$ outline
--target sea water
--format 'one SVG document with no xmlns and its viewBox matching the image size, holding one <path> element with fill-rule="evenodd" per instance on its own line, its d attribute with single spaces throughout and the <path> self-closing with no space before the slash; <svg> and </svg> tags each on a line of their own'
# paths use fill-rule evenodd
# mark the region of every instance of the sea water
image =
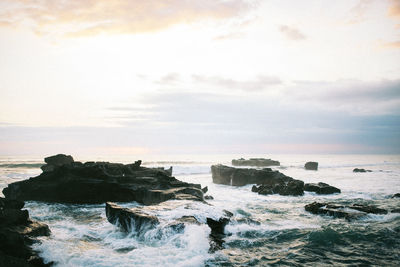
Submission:
<svg viewBox="0 0 400 267">
<path fill-rule="evenodd" d="M 27 201 L 25 206 L 32 218 L 48 224 L 52 233 L 50 237 L 42 237 L 34 247 L 47 262 L 53 262 L 58 266 L 240 266 L 388 266 L 400 266 L 400 213 L 389 213 L 385 215 L 368 215 L 354 221 L 310 214 L 304 210 L 304 206 L 315 201 L 324 202 L 328 201 L 346 204 L 356 203 L 376 205 L 389 210 L 400 207 L 400 198 L 390 198 L 395 193 L 400 193 L 400 155 L 267 155 L 281 162 L 281 166 L 272 168 L 294 178 L 309 182 L 324 182 L 342 189 L 341 194 L 321 195 L 307 192 L 302 196 L 259 195 L 251 191 L 252 185 L 238 187 L 213 184 L 210 165 L 220 163 L 228 165 L 235 155 L 207 156 L 149 159 L 142 164 L 148 167 L 173 167 L 173 176 L 183 181 L 208 186 L 208 194 L 215 198 L 205 203 L 173 200 L 152 206 L 143 206 L 138 203 L 117 203 L 125 207 L 143 207 L 144 211 L 158 217 L 161 223 L 154 230 L 126 233 L 108 222 L 105 215 L 105 205 L 72 205 Z M 171 227 L 165 227 L 168 223 L 183 216 L 193 216 L 205 223 L 207 216 L 216 219 L 224 215 L 224 210 L 232 211 L 233 217 L 225 229 L 226 234 L 224 248 L 214 253 L 209 252 L 210 247 L 208 237 L 210 230 L 206 224 L 188 226 L 182 231 L 175 232 Z M 39 175 L 42 159 L 2 157 L 0 161 L 0 190 L 13 182 Z M 303 166 L 306 161 L 319 161 L 319 171 L 306 171 Z M 104 160 L 128 163 L 137 160 L 120 157 L 114 160 L 109 158 Z M 355 167 L 373 170 L 366 173 L 352 173 Z"/>
</svg>

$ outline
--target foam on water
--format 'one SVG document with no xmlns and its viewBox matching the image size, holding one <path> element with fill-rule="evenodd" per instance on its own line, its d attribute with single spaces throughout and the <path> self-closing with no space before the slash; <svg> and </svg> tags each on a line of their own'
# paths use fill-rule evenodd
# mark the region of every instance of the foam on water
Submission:
<svg viewBox="0 0 400 267">
<path fill-rule="evenodd" d="M 300 197 L 273 195 L 261 195 L 251 192 L 252 185 L 239 187 L 213 184 L 209 167 L 213 163 L 229 164 L 229 158 L 224 157 L 211 163 L 209 159 L 190 161 L 162 161 L 156 160 L 144 162 L 147 166 L 166 167 L 173 166 L 173 175 L 184 181 L 208 186 L 207 194 L 215 197 L 207 203 L 175 200 L 152 206 L 143 206 L 137 203 L 117 203 L 125 207 L 140 207 L 147 213 L 157 216 L 161 223 L 156 228 L 141 232 L 124 233 L 116 226 L 109 223 L 106 218 L 104 205 L 73 205 L 49 204 L 38 202 L 27 202 L 26 206 L 33 218 L 48 223 L 53 235 L 41 239 L 42 243 L 33 245 L 47 261 L 54 261 L 59 266 L 212 266 L 299 265 L 303 266 L 328 265 L 373 265 L 396 266 L 400 265 L 400 217 L 399 213 L 389 213 L 385 215 L 376 215 L 370 214 L 351 222 L 342 219 L 310 214 L 303 209 L 305 205 L 315 201 L 322 202 L 336 202 L 346 204 L 356 203 L 372 205 L 391 210 L 399 207 L 399 199 L 392 199 L 390 195 L 400 192 L 400 156 L 351 155 L 341 156 L 316 155 L 312 156 L 264 155 L 264 157 L 280 160 L 281 167 L 272 167 L 294 178 L 309 182 L 324 182 L 342 189 L 342 194 L 323 195 L 307 192 Z M 205 224 L 207 216 L 216 220 L 225 214 L 225 210 L 232 212 L 233 216 L 225 229 L 226 235 L 224 249 L 213 254 L 208 253 L 210 246 L 208 238 L 210 230 L 206 224 L 198 225 L 187 225 L 183 231 L 176 231 L 167 225 L 171 222 L 184 216 L 193 216 Z M 0 170 L 0 186 L 39 174 L 40 169 L 4 166 Z M 303 169 L 305 161 L 319 161 L 319 171 L 307 171 Z M 352 168 L 367 168 L 374 171 L 369 173 L 353 173 Z M 20 160 L 15 164 L 24 164 Z"/>
</svg>

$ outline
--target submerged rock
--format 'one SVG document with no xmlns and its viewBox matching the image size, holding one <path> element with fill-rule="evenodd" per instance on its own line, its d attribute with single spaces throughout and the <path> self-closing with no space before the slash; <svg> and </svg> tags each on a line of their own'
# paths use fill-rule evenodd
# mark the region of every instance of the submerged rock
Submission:
<svg viewBox="0 0 400 267">
<path fill-rule="evenodd" d="M 29 214 L 27 210 L 21 210 L 25 202 L 5 199 L 0 197 L 0 266 L 50 266 L 50 264 L 44 264 L 44 262 L 30 246 L 34 243 L 39 241 L 35 237 L 42 236 L 46 236 L 50 235 L 50 231 L 47 225 L 39 222 L 34 221 L 29 218 Z"/>
<path fill-rule="evenodd" d="M 318 162 L 306 162 L 304 168 L 307 170 L 318 170 Z"/>
<path fill-rule="evenodd" d="M 400 193 L 397 193 L 393 195 L 392 198 L 400 198 Z"/>
<path fill-rule="evenodd" d="M 148 168 L 140 166 L 142 161 L 137 161 L 132 164 L 127 164 L 103 162 L 71 162 L 69 156 L 61 156 L 57 155 L 55 159 L 46 160 L 53 165 L 52 170 L 48 170 L 36 177 L 10 184 L 2 191 L 7 199 L 30 200 L 64 203 L 103 203 L 108 201 L 121 202 L 126 202 L 135 201 L 147 205 L 155 204 L 172 199 L 177 199 L 196 200 L 203 201 L 203 193 L 199 184 L 192 184 L 180 181 L 175 178 L 170 176 L 170 171 L 158 168 Z"/>
<path fill-rule="evenodd" d="M 129 209 L 127 208 L 123 208 L 111 202 L 106 202 L 106 216 L 108 221 L 113 224 L 116 224 L 121 227 L 124 231 L 129 232 L 134 231 L 138 232 L 149 229 L 153 228 L 159 224 L 159 220 L 154 216 L 149 215 L 145 213 L 139 208 L 133 208 Z"/>
<path fill-rule="evenodd" d="M 388 212 L 387 210 L 375 207 L 376 206 L 368 205 L 357 204 L 349 205 L 340 205 L 332 203 L 324 203 L 314 202 L 305 206 L 305 210 L 314 214 L 327 215 L 332 216 L 338 218 L 344 218 L 349 221 L 357 219 L 369 213 L 376 214 L 387 214 Z"/>
<path fill-rule="evenodd" d="M 242 158 L 240 159 L 233 159 L 232 161 L 232 165 L 235 166 L 250 166 L 259 167 L 276 166 L 280 166 L 280 162 L 274 160 L 262 158 L 251 158 L 247 160 Z"/>
<path fill-rule="evenodd" d="M 253 186 L 252 191 L 265 195 L 270 194 L 293 195 L 297 196 L 305 194 L 303 190 L 304 185 L 304 181 L 297 180 L 283 174 L 278 171 L 273 171 L 269 168 L 265 168 L 260 170 L 254 169 L 235 168 L 222 165 L 213 165 L 211 167 L 213 182 L 218 184 L 222 184 L 236 186 L 241 186 L 249 184 L 257 184 L 260 186 Z"/>
<path fill-rule="evenodd" d="M 314 192 L 318 194 L 326 194 L 341 193 L 341 190 L 337 188 L 325 183 L 319 182 L 318 184 L 312 183 L 306 183 L 304 186 L 304 191 Z"/>
<path fill-rule="evenodd" d="M 353 172 L 362 172 L 363 173 L 368 172 L 372 172 L 372 170 L 368 170 L 361 168 L 357 168 L 353 169 Z"/>
</svg>

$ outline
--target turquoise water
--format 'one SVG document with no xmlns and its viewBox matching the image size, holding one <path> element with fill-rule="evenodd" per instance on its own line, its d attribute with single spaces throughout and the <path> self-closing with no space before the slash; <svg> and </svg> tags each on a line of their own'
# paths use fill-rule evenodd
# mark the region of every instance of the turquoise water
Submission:
<svg viewBox="0 0 400 267">
<path fill-rule="evenodd" d="M 173 175 L 184 181 L 199 183 L 209 188 L 208 194 L 214 197 L 208 204 L 173 200 L 154 206 L 142 207 L 147 212 L 155 215 L 162 221 L 159 227 L 145 233 L 124 233 L 106 220 L 104 205 L 70 205 L 27 202 L 26 206 L 32 217 L 48 224 L 52 231 L 52 235 L 41 240 L 35 247 L 47 261 L 54 261 L 59 266 L 149 266 L 153 265 L 168 266 L 328 266 L 400 266 L 400 213 L 391 213 L 384 215 L 369 215 L 351 222 L 345 220 L 310 214 L 304 210 L 304 206 L 314 201 L 327 202 L 372 204 L 389 210 L 400 207 L 400 199 L 393 199 L 390 195 L 400 192 L 400 156 L 394 155 L 253 155 L 271 158 L 281 162 L 281 166 L 274 168 L 294 178 L 309 182 L 325 182 L 342 189 L 342 194 L 322 196 L 311 193 L 298 197 L 272 195 L 264 196 L 251 192 L 251 185 L 236 187 L 212 184 L 210 165 L 216 163 L 229 164 L 230 159 L 247 156 L 224 155 L 220 156 L 181 156 L 169 159 L 164 157 L 144 159 L 144 165 L 174 167 Z M 210 229 L 204 225 L 194 225 L 186 228 L 184 232 L 175 232 L 165 226 L 169 221 L 191 214 L 203 222 L 206 217 L 220 218 L 225 208 L 235 214 L 225 230 L 226 234 L 224 249 L 212 254 L 208 252 L 209 246 L 208 237 Z M 9 183 L 39 174 L 40 159 L 0 158 L 0 187 L 4 187 Z M 303 168 L 305 161 L 319 161 L 319 171 L 307 171 Z M 352 173 L 353 168 L 371 169 L 371 173 Z M 137 159 L 116 158 L 108 161 L 131 162 Z M 137 203 L 120 203 L 125 207 L 142 206 Z"/>
</svg>

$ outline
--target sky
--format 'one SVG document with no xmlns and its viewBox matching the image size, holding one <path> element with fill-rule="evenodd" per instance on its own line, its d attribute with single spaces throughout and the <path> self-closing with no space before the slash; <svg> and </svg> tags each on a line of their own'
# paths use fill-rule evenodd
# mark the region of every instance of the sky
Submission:
<svg viewBox="0 0 400 267">
<path fill-rule="evenodd" d="M 201 0 L 129 0 L 1 0 L 0 5 L 0 155 L 45 155 L 59 153 L 86 155 L 94 154 L 145 155 L 198 154 L 345 153 L 400 153 L 400 0 L 394 0 Z"/>
</svg>

